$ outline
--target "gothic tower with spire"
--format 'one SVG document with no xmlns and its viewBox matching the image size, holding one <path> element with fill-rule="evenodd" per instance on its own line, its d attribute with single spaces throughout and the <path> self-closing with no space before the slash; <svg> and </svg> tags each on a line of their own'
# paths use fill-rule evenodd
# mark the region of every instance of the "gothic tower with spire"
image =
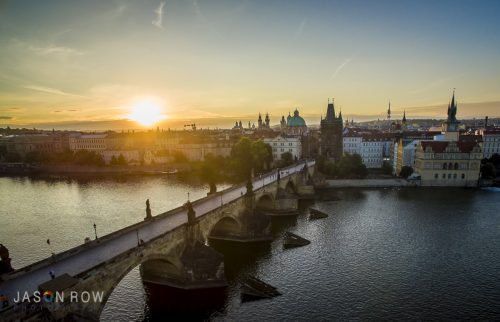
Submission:
<svg viewBox="0 0 500 322">
<path fill-rule="evenodd" d="M 407 122 L 405 110 L 403 116 L 401 126 L 403 130 L 406 130 L 407 126 Z"/>
<path fill-rule="evenodd" d="M 442 133 L 444 134 L 447 141 L 458 141 L 459 131 L 458 127 L 460 123 L 456 118 L 457 108 L 457 103 L 455 97 L 455 91 L 454 89 L 451 101 L 448 106 L 447 113 L 447 120 L 442 123 Z"/>
<path fill-rule="evenodd" d="M 391 105 L 389 100 L 389 103 L 387 113 L 387 121 L 390 121 L 391 119 Z"/>
<path fill-rule="evenodd" d="M 335 114 L 335 109 L 333 100 L 332 98 L 331 103 L 329 99 L 328 102 L 326 117 L 321 119 L 320 154 L 328 158 L 338 161 L 342 157 L 343 151 L 343 125 L 342 116 L 340 112 L 337 118 Z"/>
</svg>

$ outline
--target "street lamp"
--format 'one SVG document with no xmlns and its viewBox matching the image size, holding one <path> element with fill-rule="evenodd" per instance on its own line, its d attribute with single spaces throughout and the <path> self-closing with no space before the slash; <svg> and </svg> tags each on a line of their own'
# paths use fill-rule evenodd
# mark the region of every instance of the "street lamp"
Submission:
<svg viewBox="0 0 500 322">
<path fill-rule="evenodd" d="M 187 192 L 187 198 L 189 202 L 190 200 L 190 192 Z"/>
<path fill-rule="evenodd" d="M 138 229 L 136 229 L 137 243 L 138 246 L 140 246 L 140 242 Z"/>
<path fill-rule="evenodd" d="M 220 196 L 221 206 L 223 206 L 223 195 L 221 192 Z"/>
<path fill-rule="evenodd" d="M 97 238 L 96 224 L 94 223 L 93 225 L 95 233 L 95 238 L 97 241 L 98 236 Z"/>
</svg>

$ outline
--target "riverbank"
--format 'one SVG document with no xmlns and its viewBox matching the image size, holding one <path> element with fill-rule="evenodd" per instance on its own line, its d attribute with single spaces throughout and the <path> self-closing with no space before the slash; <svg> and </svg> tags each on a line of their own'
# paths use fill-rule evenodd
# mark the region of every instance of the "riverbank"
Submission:
<svg viewBox="0 0 500 322">
<path fill-rule="evenodd" d="M 349 179 L 329 180 L 325 180 L 324 184 L 317 188 L 348 188 L 352 187 L 363 188 L 376 188 L 395 187 L 399 187 L 414 186 L 415 184 L 405 179 L 397 178 L 393 178 L 389 179 Z"/>
<path fill-rule="evenodd" d="M 7 167 L 1 168 L 5 171 L 0 171 L 0 175 L 6 176 L 13 175 L 54 175 L 69 176 L 78 175 L 76 176 L 88 175 L 92 176 L 99 175 L 167 175 L 182 172 L 186 172 L 191 171 L 191 166 L 186 163 L 180 163 L 178 164 L 161 165 L 127 166 L 100 166 L 78 165 L 71 164 L 57 165 L 41 165 L 25 167 Z"/>
</svg>

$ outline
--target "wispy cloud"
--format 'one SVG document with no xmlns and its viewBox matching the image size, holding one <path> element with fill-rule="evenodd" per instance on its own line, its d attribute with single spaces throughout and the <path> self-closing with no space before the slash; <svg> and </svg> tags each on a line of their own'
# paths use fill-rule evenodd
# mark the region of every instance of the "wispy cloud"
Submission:
<svg viewBox="0 0 500 322">
<path fill-rule="evenodd" d="M 199 5 L 197 0 L 193 0 L 193 6 L 198 17 L 203 18 L 204 18 L 204 16 Z"/>
<path fill-rule="evenodd" d="M 307 20 L 305 17 L 301 22 L 297 28 L 295 32 L 295 38 L 297 38 L 301 36 L 304 30 L 305 26 L 307 22 Z"/>
<path fill-rule="evenodd" d="M 0 120 L 12 120 L 13 118 L 14 117 L 6 116 L 0 116 Z"/>
<path fill-rule="evenodd" d="M 332 75 L 331 74 L 330 80 L 333 80 L 339 73 L 352 59 L 353 58 L 347 58 L 343 63 L 339 65 Z"/>
<path fill-rule="evenodd" d="M 51 44 L 42 46 L 36 45 L 31 44 L 21 40 L 13 39 L 12 43 L 24 49 L 26 49 L 39 55 L 57 55 L 61 56 L 76 55 L 83 55 L 84 52 L 74 48 L 63 46 Z"/>
<path fill-rule="evenodd" d="M 165 5 L 165 1 L 161 2 L 158 8 L 154 11 L 156 15 L 156 17 L 152 22 L 153 25 L 161 29 L 165 29 L 163 27 L 163 9 Z"/>
<path fill-rule="evenodd" d="M 34 85 L 25 85 L 24 88 L 36 91 L 52 94 L 57 95 L 70 96 L 79 97 L 83 97 L 83 96 L 75 94 L 65 92 L 61 90 L 47 87 Z"/>
</svg>

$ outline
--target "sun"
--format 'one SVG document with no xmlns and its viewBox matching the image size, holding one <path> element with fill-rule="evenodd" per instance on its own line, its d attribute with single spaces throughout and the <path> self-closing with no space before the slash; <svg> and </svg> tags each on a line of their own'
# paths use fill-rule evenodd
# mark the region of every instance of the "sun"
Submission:
<svg viewBox="0 0 500 322">
<path fill-rule="evenodd" d="M 162 110 L 159 104 L 151 100 L 141 100 L 135 104 L 132 108 L 129 118 L 130 119 L 144 126 L 150 126 L 166 118 L 162 113 Z"/>
</svg>

